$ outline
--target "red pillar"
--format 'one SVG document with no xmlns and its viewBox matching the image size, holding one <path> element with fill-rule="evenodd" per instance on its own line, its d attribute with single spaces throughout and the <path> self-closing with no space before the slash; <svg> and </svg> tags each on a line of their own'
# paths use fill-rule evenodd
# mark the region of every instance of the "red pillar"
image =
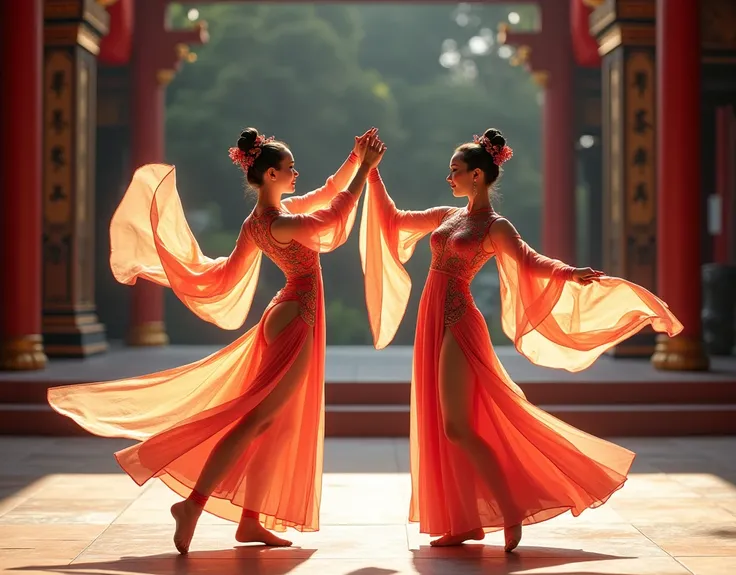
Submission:
<svg viewBox="0 0 736 575">
<path fill-rule="evenodd" d="M 138 0 L 134 6 L 134 39 L 132 47 L 131 126 L 131 172 L 147 163 L 164 162 L 165 85 L 159 78 L 158 58 L 153 55 L 158 53 L 164 24 L 163 5 L 159 0 Z M 128 341 L 129 345 L 144 346 L 167 345 L 169 340 L 165 330 L 164 317 L 164 288 L 140 279 L 132 289 Z"/>
<path fill-rule="evenodd" d="M 659 369 L 682 370 L 708 370 L 709 363 L 701 338 L 701 206 L 701 164 L 700 151 L 701 129 L 701 93 L 700 28 L 692 24 L 700 21 L 700 0 L 657 0 L 656 26 L 657 40 L 657 188 L 657 223 L 658 293 L 684 325 L 683 333 L 672 339 L 660 336 L 651 362 Z"/>
<path fill-rule="evenodd" d="M 554 9 L 544 10 L 542 26 L 545 36 L 555 41 L 545 42 L 549 65 L 544 96 L 543 117 L 543 169 L 542 232 L 544 254 L 574 265 L 576 260 L 576 179 L 575 175 L 573 57 L 570 29 L 570 2 L 555 3 Z"/>
<path fill-rule="evenodd" d="M 43 0 L 26 0 L 19 2 L 4 0 L 0 6 L 0 86 L 0 131 L 2 144 L 0 151 L 0 265 L 3 274 L 0 283 L 0 369 L 42 369 L 46 364 L 41 334 L 42 178 L 42 84 Z"/>
</svg>

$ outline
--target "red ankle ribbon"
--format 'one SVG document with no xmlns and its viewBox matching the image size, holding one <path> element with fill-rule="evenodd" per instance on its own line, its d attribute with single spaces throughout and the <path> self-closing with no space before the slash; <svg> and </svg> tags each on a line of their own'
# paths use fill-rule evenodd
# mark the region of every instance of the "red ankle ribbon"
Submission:
<svg viewBox="0 0 736 575">
<path fill-rule="evenodd" d="M 200 507 L 204 507 L 207 503 L 208 497 L 202 494 L 195 490 L 193 490 L 190 495 L 188 499 Z"/>
</svg>

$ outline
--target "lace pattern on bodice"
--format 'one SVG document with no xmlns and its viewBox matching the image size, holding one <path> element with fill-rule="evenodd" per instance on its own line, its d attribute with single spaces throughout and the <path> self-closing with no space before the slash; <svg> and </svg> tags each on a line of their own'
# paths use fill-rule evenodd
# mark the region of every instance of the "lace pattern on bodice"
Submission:
<svg viewBox="0 0 736 575">
<path fill-rule="evenodd" d="M 248 229 L 256 245 L 276 264 L 286 277 L 286 285 L 276 294 L 271 303 L 274 305 L 280 302 L 297 300 L 300 305 L 300 314 L 303 320 L 310 326 L 314 326 L 316 320 L 317 298 L 317 282 L 320 271 L 319 254 L 295 241 L 285 244 L 278 243 L 271 234 L 271 225 L 273 221 L 280 213 L 276 207 L 264 210 L 259 216 L 254 213 L 250 216 Z"/>
<path fill-rule="evenodd" d="M 475 276 L 485 263 L 493 257 L 493 253 L 488 252 L 483 248 L 484 239 L 493 220 L 498 217 L 492 209 L 484 209 L 469 213 L 466 209 L 460 208 L 447 215 L 436 230 L 431 235 L 430 242 L 432 254 L 431 270 L 449 275 L 444 308 L 444 322 L 446 326 L 452 325 L 461 319 L 469 306 L 475 306 L 470 290 L 470 284 Z"/>
</svg>

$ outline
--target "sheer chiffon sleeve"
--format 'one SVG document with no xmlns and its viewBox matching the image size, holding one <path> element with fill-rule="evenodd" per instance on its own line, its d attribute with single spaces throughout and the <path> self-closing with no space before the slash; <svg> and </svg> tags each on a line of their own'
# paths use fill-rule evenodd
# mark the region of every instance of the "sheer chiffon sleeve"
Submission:
<svg viewBox="0 0 736 575">
<path fill-rule="evenodd" d="M 574 268 L 536 253 L 518 234 L 504 237 L 491 236 L 499 273 L 501 297 L 501 319 L 504 332 L 514 343 L 517 350 L 535 364 L 547 367 L 564 369 L 573 372 L 587 368 L 604 352 L 649 325 L 656 331 L 674 336 L 684 328 L 664 302 L 644 288 L 623 279 L 605 276 L 588 285 L 581 285 L 571 280 Z"/>
<path fill-rule="evenodd" d="M 301 196 L 293 196 L 282 201 L 282 207 L 293 214 L 306 214 L 327 207 L 334 197 L 340 192 L 345 190 L 352 179 L 356 175 L 359 165 L 359 159 L 357 155 L 352 152 L 343 164 L 334 175 L 329 177 L 324 186 Z"/>
<path fill-rule="evenodd" d="M 314 251 L 324 253 L 332 251 L 345 243 L 353 227 L 356 215 L 358 197 L 347 191 L 343 191 L 334 196 L 326 207 L 306 214 L 290 214 L 281 217 L 287 217 L 291 220 L 290 224 L 293 240 Z"/>
<path fill-rule="evenodd" d="M 203 254 L 186 220 L 177 189 L 175 167 L 153 163 L 138 169 L 111 221 L 110 232 L 111 247 L 110 264 L 114 276 L 120 283 L 132 285 L 140 278 L 171 288 L 180 300 L 199 317 L 224 329 L 237 329 L 244 323 L 252 303 L 258 279 L 261 257 L 261 253 L 243 225 L 233 251 L 229 256 L 212 259 Z"/>
<path fill-rule="evenodd" d="M 404 315 L 411 291 L 411 278 L 403 266 L 411 257 L 418 241 L 438 227 L 442 220 L 453 208 L 438 207 L 420 211 L 399 211 L 388 194 L 378 171 L 374 169 L 370 174 L 363 207 L 360 231 L 360 254 L 364 277 L 367 310 L 375 348 L 382 349 L 388 345 L 394 337 Z"/>
</svg>

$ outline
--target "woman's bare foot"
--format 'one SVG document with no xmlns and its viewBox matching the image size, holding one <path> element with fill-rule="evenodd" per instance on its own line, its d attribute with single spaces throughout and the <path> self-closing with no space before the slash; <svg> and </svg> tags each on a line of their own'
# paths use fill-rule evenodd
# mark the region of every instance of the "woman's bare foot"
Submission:
<svg viewBox="0 0 736 575">
<path fill-rule="evenodd" d="M 281 547 L 288 547 L 292 545 L 291 541 L 279 537 L 264 528 L 256 518 L 242 518 L 238 526 L 235 537 L 237 541 L 241 543 L 258 542 L 262 543 L 268 546 Z"/>
<path fill-rule="evenodd" d="M 174 538 L 174 543 L 178 551 L 182 554 L 188 553 L 192 538 L 199 518 L 203 508 L 188 500 L 184 500 L 171 506 L 171 513 L 176 523 Z"/>
<path fill-rule="evenodd" d="M 448 546 L 454 546 L 459 545 L 469 540 L 483 540 L 485 536 L 485 532 L 481 527 L 467 532 L 455 535 L 448 534 L 430 542 L 431 546 L 441 547 Z"/>
<path fill-rule="evenodd" d="M 512 526 L 504 528 L 505 542 L 505 552 L 510 552 L 514 550 L 520 543 L 522 536 L 522 524 Z"/>
</svg>

